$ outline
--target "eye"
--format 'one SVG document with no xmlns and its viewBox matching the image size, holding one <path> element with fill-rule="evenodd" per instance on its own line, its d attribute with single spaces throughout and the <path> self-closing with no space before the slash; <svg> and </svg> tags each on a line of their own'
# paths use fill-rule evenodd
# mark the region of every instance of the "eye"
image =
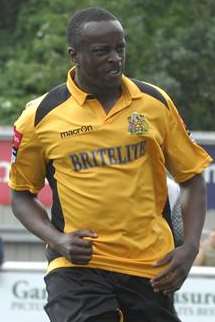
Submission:
<svg viewBox="0 0 215 322">
<path fill-rule="evenodd" d="M 121 45 L 116 48 L 116 49 L 119 54 L 123 54 L 125 49 L 125 45 Z"/>
<path fill-rule="evenodd" d="M 108 53 L 109 49 L 108 51 L 108 48 L 104 47 L 100 47 L 92 49 L 93 54 L 97 55 L 98 56 L 104 55 Z"/>
</svg>

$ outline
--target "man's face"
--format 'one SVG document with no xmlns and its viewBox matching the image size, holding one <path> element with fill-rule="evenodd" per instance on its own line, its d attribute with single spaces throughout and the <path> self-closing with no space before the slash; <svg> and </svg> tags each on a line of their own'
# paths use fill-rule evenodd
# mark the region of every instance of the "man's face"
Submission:
<svg viewBox="0 0 215 322">
<path fill-rule="evenodd" d="M 78 78 L 82 84 L 91 89 L 98 89 L 113 88 L 120 85 L 125 59 L 125 46 L 126 44 L 124 31 L 119 21 L 112 21 L 90 22 L 86 23 L 82 26 L 80 46 L 75 52 L 75 61 L 77 65 Z"/>
</svg>

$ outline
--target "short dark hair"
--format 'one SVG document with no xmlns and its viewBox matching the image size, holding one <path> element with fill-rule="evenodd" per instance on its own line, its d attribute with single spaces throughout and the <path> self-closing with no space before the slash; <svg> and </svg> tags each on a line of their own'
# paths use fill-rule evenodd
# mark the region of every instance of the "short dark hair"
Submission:
<svg viewBox="0 0 215 322">
<path fill-rule="evenodd" d="M 71 44 L 74 48 L 78 48 L 78 47 L 80 43 L 80 36 L 82 25 L 88 22 L 94 21 L 98 22 L 99 21 L 108 21 L 115 20 L 119 21 L 119 19 L 110 12 L 107 10 L 100 7 L 90 7 L 80 10 L 76 11 L 71 17 L 68 25 L 67 34 L 67 39 L 70 46 Z"/>
</svg>

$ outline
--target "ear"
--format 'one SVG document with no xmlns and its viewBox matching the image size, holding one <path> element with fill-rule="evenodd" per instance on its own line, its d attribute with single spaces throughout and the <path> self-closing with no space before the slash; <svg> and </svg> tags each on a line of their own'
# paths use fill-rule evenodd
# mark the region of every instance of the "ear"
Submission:
<svg viewBox="0 0 215 322">
<path fill-rule="evenodd" d="M 68 47 L 68 51 L 69 55 L 71 58 L 73 63 L 77 64 L 77 52 L 75 48 L 73 47 Z"/>
</svg>

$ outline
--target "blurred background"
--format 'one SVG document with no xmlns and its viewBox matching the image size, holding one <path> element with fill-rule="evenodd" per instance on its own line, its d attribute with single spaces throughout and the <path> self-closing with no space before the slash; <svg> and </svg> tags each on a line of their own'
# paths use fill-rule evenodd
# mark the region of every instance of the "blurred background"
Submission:
<svg viewBox="0 0 215 322">
<path fill-rule="evenodd" d="M 10 194 L 7 185 L 9 169 L 12 125 L 28 101 L 44 93 L 58 84 L 64 82 L 71 63 L 67 54 L 66 29 L 69 17 L 78 9 L 90 6 L 99 5 L 112 11 L 121 21 L 128 34 L 126 74 L 131 77 L 150 82 L 163 88 L 171 96 L 193 136 L 211 155 L 215 158 L 215 118 L 214 114 L 215 96 L 215 75 L 214 71 L 215 59 L 215 0 L 166 0 L 162 1 L 152 0 L 102 0 L 98 1 L 88 0 L 0 0 L 0 234 L 4 243 L 4 262 L 0 278 L 0 295 L 8 293 L 8 305 L 7 318 L 2 321 L 9 322 L 34 322 L 33 315 L 37 313 L 42 314 L 42 305 L 37 302 L 45 299 L 42 283 L 39 289 L 35 285 L 41 283 L 45 268 L 44 244 L 24 229 L 12 215 L 10 205 Z M 206 322 L 215 321 L 215 309 L 203 306 L 201 310 L 196 305 L 206 305 L 198 296 L 204 293 L 203 288 L 193 295 L 187 291 L 176 298 L 181 306 L 180 313 L 185 322 Z M 208 211 L 202 239 L 206 239 L 215 226 L 215 167 L 213 163 L 205 174 L 208 187 Z M 51 201 L 50 189 L 46 186 L 40 196 L 44 204 L 49 208 Z M 211 297 L 207 305 L 215 304 L 215 292 L 208 293 Z M 36 277 L 34 287 L 29 285 L 34 280 L 32 271 L 39 274 L 39 283 Z M 22 299 L 36 301 L 25 307 Z M 19 280 L 27 282 L 20 286 L 20 294 L 16 286 Z M 201 274 L 208 278 L 210 267 Z M 13 318 L 14 312 L 22 313 L 22 317 Z M 28 280 L 19 276 L 17 272 L 23 276 L 30 276 Z M 46 321 L 46 317 L 42 319 L 37 316 L 37 320 Z M 215 281 L 215 276 L 212 271 L 212 280 Z M 206 283 L 205 279 L 197 285 Z"/>
<path fill-rule="evenodd" d="M 99 5 L 111 10 L 121 21 L 127 31 L 128 37 L 127 63 L 126 74 L 161 86 L 173 97 L 188 126 L 192 130 L 214 131 L 213 113 L 215 94 L 214 88 L 215 78 L 214 68 L 215 36 L 215 0 L 166 0 L 162 1 L 150 0 L 102 0 L 98 1 L 88 0 L 0 0 L 0 23 L 0 121 L 1 125 L 10 124 L 18 115 L 27 101 L 64 81 L 70 62 L 68 58 L 65 32 L 69 16 L 76 10 L 83 7 L 94 5 Z"/>
</svg>

